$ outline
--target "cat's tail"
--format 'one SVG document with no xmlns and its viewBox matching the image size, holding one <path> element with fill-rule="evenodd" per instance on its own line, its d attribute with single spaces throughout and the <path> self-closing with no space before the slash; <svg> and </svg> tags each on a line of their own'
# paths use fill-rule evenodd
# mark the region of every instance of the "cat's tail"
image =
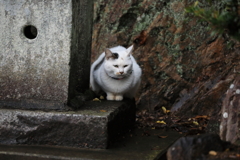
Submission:
<svg viewBox="0 0 240 160">
<path fill-rule="evenodd" d="M 94 92 L 98 93 L 100 90 L 100 88 L 96 81 L 94 77 L 95 77 L 94 74 L 96 70 L 100 67 L 103 62 L 105 57 L 105 53 L 103 52 L 98 58 L 91 66 L 90 73 L 90 87 Z"/>
</svg>

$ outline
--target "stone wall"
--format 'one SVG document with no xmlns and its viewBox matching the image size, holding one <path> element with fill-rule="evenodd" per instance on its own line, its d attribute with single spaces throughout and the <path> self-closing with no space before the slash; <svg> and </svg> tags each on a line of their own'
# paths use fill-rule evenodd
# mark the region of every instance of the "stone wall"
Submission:
<svg viewBox="0 0 240 160">
<path fill-rule="evenodd" d="M 233 80 L 235 75 L 232 72 L 234 68 L 239 62 L 239 52 L 235 50 L 240 47 L 238 43 L 230 41 L 228 35 L 220 36 L 211 36 L 211 33 L 206 22 L 200 22 L 195 18 L 185 13 L 183 9 L 196 1 L 192 0 L 120 0 L 113 1 L 109 0 L 99 0 L 94 2 L 94 22 L 92 52 L 92 62 L 96 59 L 98 55 L 104 51 L 104 48 L 119 45 L 127 47 L 135 42 L 135 49 L 133 53 L 141 67 L 143 71 L 141 89 L 137 98 L 137 106 L 141 109 L 146 109 L 155 110 L 164 106 L 174 111 L 178 111 L 182 116 L 199 114 L 214 115 L 218 117 L 222 104 L 222 99 L 229 85 Z M 216 8 L 221 7 L 221 2 L 214 2 L 217 4 L 213 4 Z"/>
</svg>

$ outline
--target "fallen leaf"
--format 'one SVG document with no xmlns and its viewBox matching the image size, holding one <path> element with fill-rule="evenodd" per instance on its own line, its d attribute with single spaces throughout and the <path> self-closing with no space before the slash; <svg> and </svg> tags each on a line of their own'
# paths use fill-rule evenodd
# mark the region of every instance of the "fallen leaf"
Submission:
<svg viewBox="0 0 240 160">
<path fill-rule="evenodd" d="M 100 110 L 100 112 L 108 112 L 105 110 Z"/>
<path fill-rule="evenodd" d="M 102 101 L 97 98 L 95 98 L 91 101 L 97 101 L 101 102 Z"/>
<path fill-rule="evenodd" d="M 100 99 L 103 100 L 104 100 L 104 96 L 100 96 Z"/>
<path fill-rule="evenodd" d="M 209 151 L 209 155 L 216 156 L 217 154 L 217 152 L 215 151 Z"/>
<path fill-rule="evenodd" d="M 157 118 L 161 120 L 165 119 L 165 115 L 164 117 L 159 117 Z"/>
<path fill-rule="evenodd" d="M 206 115 L 202 115 L 202 116 L 199 115 L 194 118 L 198 119 L 201 118 L 206 119 L 210 118 Z"/>
<path fill-rule="evenodd" d="M 163 121 L 156 121 L 156 123 L 163 124 L 167 124 Z"/>
<path fill-rule="evenodd" d="M 200 124 L 196 121 L 191 122 L 195 125 L 199 125 Z"/>
<path fill-rule="evenodd" d="M 162 109 L 164 114 L 168 113 L 167 112 L 167 110 L 163 105 Z"/>
</svg>

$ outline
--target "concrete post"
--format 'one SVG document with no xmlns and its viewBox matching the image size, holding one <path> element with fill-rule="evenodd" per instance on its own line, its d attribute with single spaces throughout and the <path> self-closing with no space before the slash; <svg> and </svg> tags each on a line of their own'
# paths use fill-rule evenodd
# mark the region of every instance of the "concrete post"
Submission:
<svg viewBox="0 0 240 160">
<path fill-rule="evenodd" d="M 92 13 L 93 1 L 85 0 L 19 0 L 15 1 L 9 0 L 0 0 L 0 49 L 0 107 L 11 108 L 21 108 L 26 109 L 30 108 L 47 109 L 59 109 L 64 108 L 67 103 L 79 92 L 83 93 L 88 88 L 89 84 L 90 57 L 91 41 L 92 19 Z"/>
</svg>

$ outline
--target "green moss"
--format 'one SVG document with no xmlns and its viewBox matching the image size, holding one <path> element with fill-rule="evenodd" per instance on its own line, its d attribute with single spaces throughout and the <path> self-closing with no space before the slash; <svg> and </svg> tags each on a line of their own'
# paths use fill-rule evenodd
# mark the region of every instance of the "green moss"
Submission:
<svg viewBox="0 0 240 160">
<path fill-rule="evenodd" d="M 159 36 L 159 32 L 164 28 L 160 26 L 156 27 L 155 27 L 152 29 L 151 30 L 149 34 L 152 38 L 153 37 Z"/>
<path fill-rule="evenodd" d="M 135 33 L 137 32 L 141 32 L 141 31 L 146 29 L 151 23 L 153 19 L 154 18 L 150 15 L 143 13 L 142 15 L 137 18 L 137 22 L 135 23 L 133 32 Z"/>
<path fill-rule="evenodd" d="M 164 80 L 169 78 L 169 76 L 167 76 L 166 72 L 161 72 L 160 76 L 162 80 L 163 79 Z"/>
<path fill-rule="evenodd" d="M 182 65 L 178 64 L 176 66 L 177 72 L 182 78 L 183 75 L 183 70 Z"/>
<path fill-rule="evenodd" d="M 162 57 L 158 52 L 157 56 L 160 63 L 162 61 Z"/>
</svg>

